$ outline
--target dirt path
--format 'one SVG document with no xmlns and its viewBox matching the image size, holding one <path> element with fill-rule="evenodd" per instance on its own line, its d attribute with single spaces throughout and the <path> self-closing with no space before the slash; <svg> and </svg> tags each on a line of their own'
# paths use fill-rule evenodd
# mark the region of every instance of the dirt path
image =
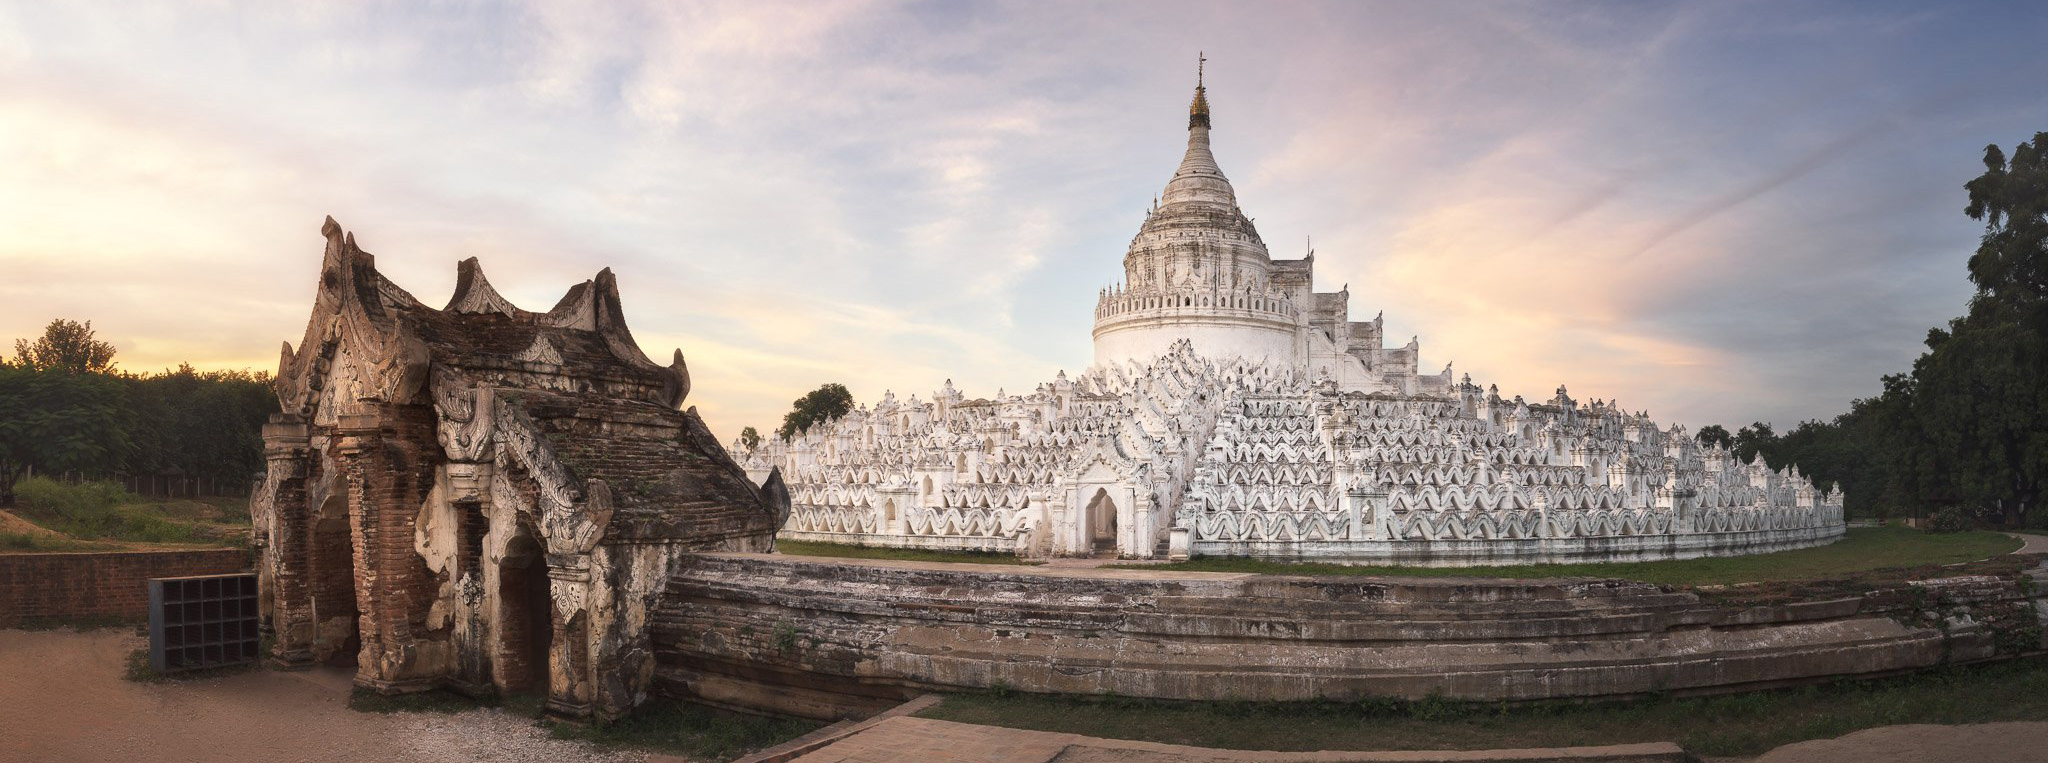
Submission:
<svg viewBox="0 0 2048 763">
<path fill-rule="evenodd" d="M 584 744 L 553 739 L 529 720 L 492 709 L 450 715 L 426 713 L 381 715 L 348 710 L 349 678 L 342 673 L 257 671 L 219 678 L 147 684 L 122 680 L 125 657 L 145 641 L 127 629 L 85 632 L 0 630 L 0 761 L 147 761 L 167 763 L 236 760 L 296 763 L 398 760 L 452 763 L 474 761 L 541 761 L 638 763 L 647 759 L 643 754 L 601 754 Z"/>
<path fill-rule="evenodd" d="M 1964 761 L 1968 763 L 2036 763 L 2048 755 L 2048 722 L 2003 722 L 1958 726 L 1928 725 L 1904 725 L 1868 729 L 1833 739 L 1802 742 L 1784 746 L 1755 759 L 1750 763 L 1915 763 L 1925 761 Z"/>
</svg>

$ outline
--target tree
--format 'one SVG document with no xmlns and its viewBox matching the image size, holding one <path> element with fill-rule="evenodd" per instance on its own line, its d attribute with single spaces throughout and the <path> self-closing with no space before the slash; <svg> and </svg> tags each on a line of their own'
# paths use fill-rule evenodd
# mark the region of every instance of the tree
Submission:
<svg viewBox="0 0 2048 763">
<path fill-rule="evenodd" d="M 786 442 L 813 426 L 835 420 L 845 415 L 852 409 L 853 399 L 846 387 L 837 383 L 827 383 L 793 402 L 793 411 L 786 415 L 776 434 Z"/>
<path fill-rule="evenodd" d="M 55 370 L 70 373 L 105 373 L 112 369 L 115 348 L 110 343 L 95 340 L 90 320 L 82 323 L 59 318 L 51 321 L 42 335 L 32 343 L 25 339 L 16 339 L 13 365 L 45 370 Z"/>
<path fill-rule="evenodd" d="M 761 439 L 759 432 L 753 426 L 745 426 L 742 431 L 739 438 L 742 445 L 751 451 L 759 446 Z"/>
<path fill-rule="evenodd" d="M 1733 453 L 1738 460 L 1745 463 L 1760 455 L 1764 457 L 1767 466 L 1778 468 L 1772 462 L 1771 454 L 1772 446 L 1776 444 L 1776 437 L 1771 424 L 1764 422 L 1754 422 L 1737 431 L 1733 437 Z"/>
<path fill-rule="evenodd" d="M 1979 289 L 1977 300 L 1996 300 L 2012 305 L 2038 305 L 2048 298 L 2048 132 L 2036 132 L 2032 143 L 2022 142 L 2015 146 L 2010 162 L 1996 144 L 1987 145 L 1983 161 L 1987 172 L 1964 185 L 1970 201 L 1964 212 L 1972 219 L 1986 221 L 1986 228 L 1976 252 L 1967 263 L 1971 279 Z"/>
<path fill-rule="evenodd" d="M 1930 451 L 1921 455 L 1923 499 L 1962 506 L 1977 518 L 2017 527 L 2039 505 L 2048 471 L 2048 347 L 2048 335 L 2037 320 L 2027 320 L 2008 300 L 1994 297 L 1975 300 L 1969 315 L 1951 322 L 1949 331 L 1930 332 L 1930 351 L 1915 362 L 1913 376 L 1916 383 L 1915 415 L 1920 442 L 1901 445 Z"/>
<path fill-rule="evenodd" d="M 102 374 L 84 374 L 15 365 L 0 368 L 0 504 L 12 504 L 14 484 L 32 467 L 49 471 L 98 468 L 128 456 L 131 444 L 128 412 L 120 378 Z"/>
<path fill-rule="evenodd" d="M 276 410 L 277 402 L 267 373 L 242 371 L 197 371 L 183 363 L 178 369 L 147 376 L 123 376 L 137 446 L 123 466 L 130 474 L 175 474 L 191 478 L 205 478 L 217 485 L 240 485 L 263 467 L 260 430 L 268 415 Z"/>
<path fill-rule="evenodd" d="M 1711 424 L 1703 427 L 1695 433 L 1695 438 L 1703 448 L 1717 444 L 1724 448 L 1732 446 L 1733 440 L 1729 432 L 1722 426 L 1718 424 Z"/>
</svg>

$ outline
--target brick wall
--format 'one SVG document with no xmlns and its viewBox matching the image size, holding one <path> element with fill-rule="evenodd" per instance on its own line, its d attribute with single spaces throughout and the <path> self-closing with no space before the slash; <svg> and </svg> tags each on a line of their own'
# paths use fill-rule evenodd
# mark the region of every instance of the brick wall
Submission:
<svg viewBox="0 0 2048 763">
<path fill-rule="evenodd" d="M 210 549 L 202 550 L 27 554 L 0 555 L 0 628 L 40 619 L 106 616 L 141 619 L 147 617 L 147 580 L 152 578 L 231 573 L 250 569 L 249 551 L 239 549 Z"/>
</svg>

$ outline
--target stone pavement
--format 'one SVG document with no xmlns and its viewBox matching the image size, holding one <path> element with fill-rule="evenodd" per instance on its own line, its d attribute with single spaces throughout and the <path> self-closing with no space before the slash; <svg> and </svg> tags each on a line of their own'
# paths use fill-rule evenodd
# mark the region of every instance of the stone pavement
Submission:
<svg viewBox="0 0 2048 763">
<path fill-rule="evenodd" d="M 1365 752 L 1278 752 L 1225 750 L 1089 737 L 1072 734 L 982 726 L 900 715 L 863 728 L 823 747 L 791 759 L 800 763 L 1168 763 L 1335 763 L 1354 761 L 1361 763 L 1411 763 L 1500 761 L 1504 763 L 1576 762 L 1637 763 L 1681 763 L 1689 758 L 1676 744 L 1662 743 L 1570 748 L 1477 751 Z"/>
</svg>

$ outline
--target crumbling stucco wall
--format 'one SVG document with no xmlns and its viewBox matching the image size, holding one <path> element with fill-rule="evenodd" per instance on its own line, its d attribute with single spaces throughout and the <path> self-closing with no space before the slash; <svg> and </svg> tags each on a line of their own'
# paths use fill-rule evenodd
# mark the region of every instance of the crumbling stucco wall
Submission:
<svg viewBox="0 0 2048 763">
<path fill-rule="evenodd" d="M 1731 689 L 1993 658 L 2043 648 L 2041 599 L 2011 576 L 1979 576 L 1801 593 L 1781 601 L 1706 601 L 1698 594 L 1627 581 L 1300 577 L 837 561 L 766 555 L 709 555 L 687 558 L 654 617 L 660 689 L 732 707 L 826 718 L 856 715 L 926 690 L 968 688 L 1201 700 L 1290 700 L 1444 696 L 1477 700 L 1531 700 Z M 2039 567 L 2027 579 L 2048 577 Z"/>
</svg>

